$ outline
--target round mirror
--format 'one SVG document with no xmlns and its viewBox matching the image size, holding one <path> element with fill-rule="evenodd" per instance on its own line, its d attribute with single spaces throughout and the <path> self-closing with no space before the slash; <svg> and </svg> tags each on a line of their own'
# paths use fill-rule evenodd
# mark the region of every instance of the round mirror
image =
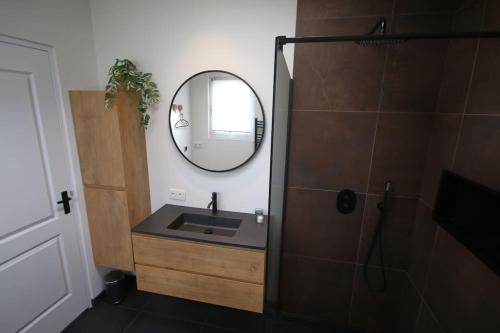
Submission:
<svg viewBox="0 0 500 333">
<path fill-rule="evenodd" d="M 232 170 L 246 163 L 253 157 L 260 147 L 264 136 L 265 124 L 264 112 L 260 100 L 251 86 L 237 75 L 223 71 L 205 71 L 194 75 L 185 81 L 178 89 L 172 100 L 170 107 L 170 131 L 173 139 L 180 153 L 191 163 L 198 167 L 209 171 L 220 172 Z"/>
</svg>

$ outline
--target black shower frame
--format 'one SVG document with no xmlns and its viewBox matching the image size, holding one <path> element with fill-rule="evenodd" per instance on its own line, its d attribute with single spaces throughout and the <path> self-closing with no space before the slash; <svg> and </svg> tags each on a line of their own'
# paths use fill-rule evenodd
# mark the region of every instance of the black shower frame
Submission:
<svg viewBox="0 0 500 333">
<path fill-rule="evenodd" d="M 412 33 L 390 34 L 384 34 L 376 35 L 372 34 L 368 35 L 351 35 L 329 36 L 318 36 L 292 37 L 280 36 L 276 37 L 276 47 L 282 50 L 283 46 L 287 44 L 313 43 L 336 42 L 350 42 L 373 41 L 385 41 L 389 40 L 398 41 L 402 41 L 436 39 L 473 39 L 477 38 L 482 39 L 500 38 L 500 31 L 488 32 L 474 31 L 472 32 L 460 32 L 438 33 Z"/>
<path fill-rule="evenodd" d="M 484 31 L 471 31 L 467 32 L 429 33 L 416 33 L 382 34 L 348 35 L 326 36 L 313 36 L 295 37 L 279 36 L 275 37 L 274 69 L 273 76 L 273 103 L 271 117 L 273 125 L 274 119 L 275 111 L 276 66 L 278 52 L 282 52 L 285 45 L 290 44 L 320 43 L 341 42 L 383 41 L 401 41 L 424 40 L 457 39 L 493 39 L 500 38 L 500 31 L 494 31 L 488 32 Z M 294 78 L 292 76 L 291 80 L 289 102 L 289 122 L 287 132 L 287 148 L 284 175 L 285 183 L 284 181 L 283 212 L 281 234 L 280 263 L 280 267 L 278 271 L 278 281 L 281 281 L 282 262 L 283 252 L 283 235 L 285 227 L 288 177 L 289 150 L 292 119 L 292 111 Z M 272 124 L 271 128 L 270 176 L 269 182 L 268 213 L 270 213 L 271 207 L 271 195 L 273 155 L 274 127 Z M 267 304 L 272 308 L 279 310 L 280 306 L 280 297 L 281 289 L 278 283 L 277 297 L 276 304 Z M 358 45 L 361 47 L 372 47 L 367 45 Z M 267 289 L 264 296 L 267 298 Z"/>
</svg>

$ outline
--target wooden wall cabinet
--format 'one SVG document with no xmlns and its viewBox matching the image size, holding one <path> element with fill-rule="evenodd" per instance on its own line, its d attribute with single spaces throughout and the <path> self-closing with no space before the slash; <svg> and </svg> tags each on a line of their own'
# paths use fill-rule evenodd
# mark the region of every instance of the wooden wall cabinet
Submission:
<svg viewBox="0 0 500 333">
<path fill-rule="evenodd" d="M 134 267 L 131 233 L 131 228 L 151 214 L 148 172 L 144 129 L 139 125 L 139 115 L 125 92 L 119 92 L 113 107 L 109 110 L 104 109 L 104 91 L 70 91 L 70 98 L 81 169 L 95 265 L 132 271 Z"/>
</svg>

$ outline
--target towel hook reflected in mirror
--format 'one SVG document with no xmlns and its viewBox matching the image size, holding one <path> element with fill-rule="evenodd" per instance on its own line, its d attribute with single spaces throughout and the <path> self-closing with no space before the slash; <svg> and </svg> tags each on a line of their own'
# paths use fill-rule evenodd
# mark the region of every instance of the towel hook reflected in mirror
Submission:
<svg viewBox="0 0 500 333">
<path fill-rule="evenodd" d="M 172 108 L 174 112 L 178 112 L 179 114 L 180 119 L 174 124 L 175 128 L 179 128 L 188 127 L 189 125 L 189 121 L 185 120 L 184 117 L 183 112 L 183 108 L 181 104 L 174 104 L 173 103 Z"/>
</svg>

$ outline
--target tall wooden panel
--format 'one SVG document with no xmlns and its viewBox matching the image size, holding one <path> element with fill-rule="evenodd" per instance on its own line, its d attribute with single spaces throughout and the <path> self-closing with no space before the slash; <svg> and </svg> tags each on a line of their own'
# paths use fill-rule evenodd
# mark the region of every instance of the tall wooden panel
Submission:
<svg viewBox="0 0 500 333">
<path fill-rule="evenodd" d="M 118 107 L 123 157 L 126 182 L 128 190 L 127 194 L 129 205 L 129 217 L 130 226 L 133 227 L 139 223 L 151 213 L 147 158 L 144 128 L 140 124 L 140 115 L 134 107 L 132 107 L 128 97 L 125 92 L 120 92 L 117 100 L 115 104 Z"/>
<path fill-rule="evenodd" d="M 116 268 L 133 271 L 133 256 L 130 229 L 127 222 L 129 219 L 128 211 L 127 192 L 119 190 L 114 190 L 86 187 L 85 194 L 92 245 L 95 262 L 101 266 Z"/>
<path fill-rule="evenodd" d="M 140 222 L 151 213 L 145 137 L 144 129 L 140 126 L 138 113 L 125 92 L 119 92 L 113 107 L 109 110 L 104 109 L 104 91 L 70 91 L 70 97 L 83 181 L 85 189 L 85 196 L 95 263 L 100 266 L 132 271 L 134 269 L 131 236 L 131 228 Z"/>
<path fill-rule="evenodd" d="M 70 93 L 73 116 L 80 160 L 83 183 L 86 185 L 110 186 L 125 188 L 125 176 L 120 127 L 118 108 L 116 104 L 111 110 L 106 111 L 104 107 L 104 92 L 79 92 L 75 91 Z"/>
</svg>

